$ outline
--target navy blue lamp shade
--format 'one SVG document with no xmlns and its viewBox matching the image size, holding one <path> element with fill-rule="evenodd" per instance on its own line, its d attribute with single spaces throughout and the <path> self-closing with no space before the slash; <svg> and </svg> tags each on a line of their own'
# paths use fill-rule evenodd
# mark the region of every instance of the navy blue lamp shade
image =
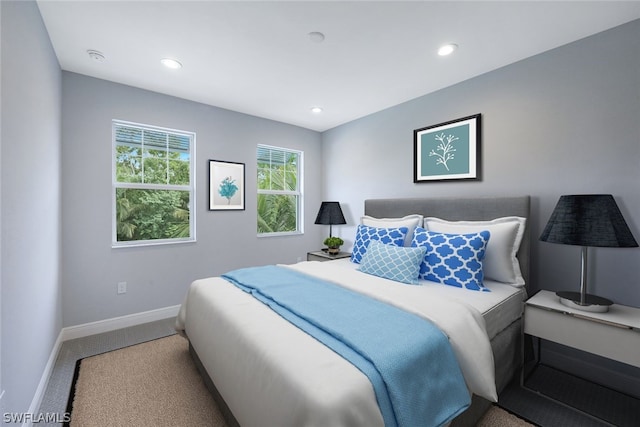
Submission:
<svg viewBox="0 0 640 427">
<path fill-rule="evenodd" d="M 582 246 L 582 263 L 581 286 L 580 292 L 557 292 L 561 303 L 574 308 L 587 311 L 600 312 L 607 311 L 612 302 L 607 299 L 587 294 L 587 247 L 639 247 L 612 195 L 602 194 L 591 194 L 589 195 L 565 195 L 561 196 L 540 238 L 543 242 Z"/>
<path fill-rule="evenodd" d="M 332 231 L 331 226 L 336 225 L 347 224 L 345 219 L 341 208 L 339 202 L 331 201 L 326 201 L 321 203 L 321 205 L 314 224 L 326 225 L 330 226 L 330 238 L 332 235 Z"/>
</svg>

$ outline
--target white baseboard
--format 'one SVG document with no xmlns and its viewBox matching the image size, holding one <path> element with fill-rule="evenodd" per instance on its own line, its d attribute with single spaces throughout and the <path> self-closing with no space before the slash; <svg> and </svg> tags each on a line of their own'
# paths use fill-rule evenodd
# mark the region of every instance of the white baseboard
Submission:
<svg viewBox="0 0 640 427">
<path fill-rule="evenodd" d="M 177 316 L 180 305 L 176 305 L 159 309 L 98 321 L 64 328 L 62 329 L 63 341 L 79 338 L 133 326 Z"/>
<path fill-rule="evenodd" d="M 48 360 L 33 398 L 28 413 L 31 414 L 37 414 L 41 404 L 56 360 L 62 343 L 62 330 L 58 336 L 55 342 L 49 358 Z M 30 427 L 34 424 L 31 421 L 23 423 L 23 427 Z"/>
<path fill-rule="evenodd" d="M 36 414 L 39 409 L 57 358 L 58 354 L 63 342 L 72 339 L 80 338 L 88 336 L 142 324 L 165 319 L 177 316 L 180 306 L 179 305 L 158 309 L 109 319 L 63 328 L 60 332 L 54 345 L 29 409 L 29 414 Z M 31 427 L 33 423 L 25 423 L 22 427 Z"/>
</svg>

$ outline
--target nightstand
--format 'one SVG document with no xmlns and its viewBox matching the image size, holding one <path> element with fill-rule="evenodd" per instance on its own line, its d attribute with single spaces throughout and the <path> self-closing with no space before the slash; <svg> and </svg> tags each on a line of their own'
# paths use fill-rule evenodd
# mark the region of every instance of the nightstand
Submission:
<svg viewBox="0 0 640 427">
<path fill-rule="evenodd" d="M 551 341 L 631 365 L 640 368 L 640 308 L 613 304 L 607 313 L 597 313 L 578 310 L 562 305 L 554 292 L 546 291 L 540 291 L 525 302 L 524 313 L 524 333 L 542 339 Z M 540 351 L 540 345 L 538 345 L 538 362 Z"/>
<path fill-rule="evenodd" d="M 343 258 L 347 258 L 351 256 L 351 252 L 340 252 L 337 254 L 333 255 L 323 251 L 315 251 L 307 253 L 307 261 L 322 261 L 320 262 L 334 260 Z"/>
<path fill-rule="evenodd" d="M 523 333 L 537 338 L 537 353 L 534 367 L 530 371 L 525 367 L 524 354 L 521 375 L 521 386 L 539 395 L 599 421 L 603 421 L 585 407 L 578 408 L 543 392 L 537 387 L 531 388 L 527 386 L 527 380 L 543 364 L 541 360 L 541 340 L 546 340 L 594 354 L 636 367 L 640 367 L 640 309 L 616 304 L 611 305 L 608 312 L 601 313 L 582 311 L 562 305 L 554 292 L 540 291 L 525 302 Z"/>
</svg>

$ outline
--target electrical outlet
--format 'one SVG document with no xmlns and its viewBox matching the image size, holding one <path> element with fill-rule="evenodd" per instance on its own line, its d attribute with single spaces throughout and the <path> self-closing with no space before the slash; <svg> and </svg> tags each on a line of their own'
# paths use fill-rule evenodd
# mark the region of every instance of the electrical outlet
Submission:
<svg viewBox="0 0 640 427">
<path fill-rule="evenodd" d="M 127 291 L 127 282 L 118 282 L 117 287 L 117 294 L 125 294 Z"/>
</svg>

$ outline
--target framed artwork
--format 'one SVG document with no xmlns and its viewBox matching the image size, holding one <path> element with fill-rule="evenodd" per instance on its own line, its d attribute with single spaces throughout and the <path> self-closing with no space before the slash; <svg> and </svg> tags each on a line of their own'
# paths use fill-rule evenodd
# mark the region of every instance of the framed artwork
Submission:
<svg viewBox="0 0 640 427">
<path fill-rule="evenodd" d="M 447 122 L 414 130 L 414 183 L 434 181 L 463 180 L 480 180 L 480 164 L 481 132 L 480 113 Z"/>
<path fill-rule="evenodd" d="M 245 164 L 241 163 L 213 160 L 209 160 L 209 210 L 245 210 Z"/>
</svg>

